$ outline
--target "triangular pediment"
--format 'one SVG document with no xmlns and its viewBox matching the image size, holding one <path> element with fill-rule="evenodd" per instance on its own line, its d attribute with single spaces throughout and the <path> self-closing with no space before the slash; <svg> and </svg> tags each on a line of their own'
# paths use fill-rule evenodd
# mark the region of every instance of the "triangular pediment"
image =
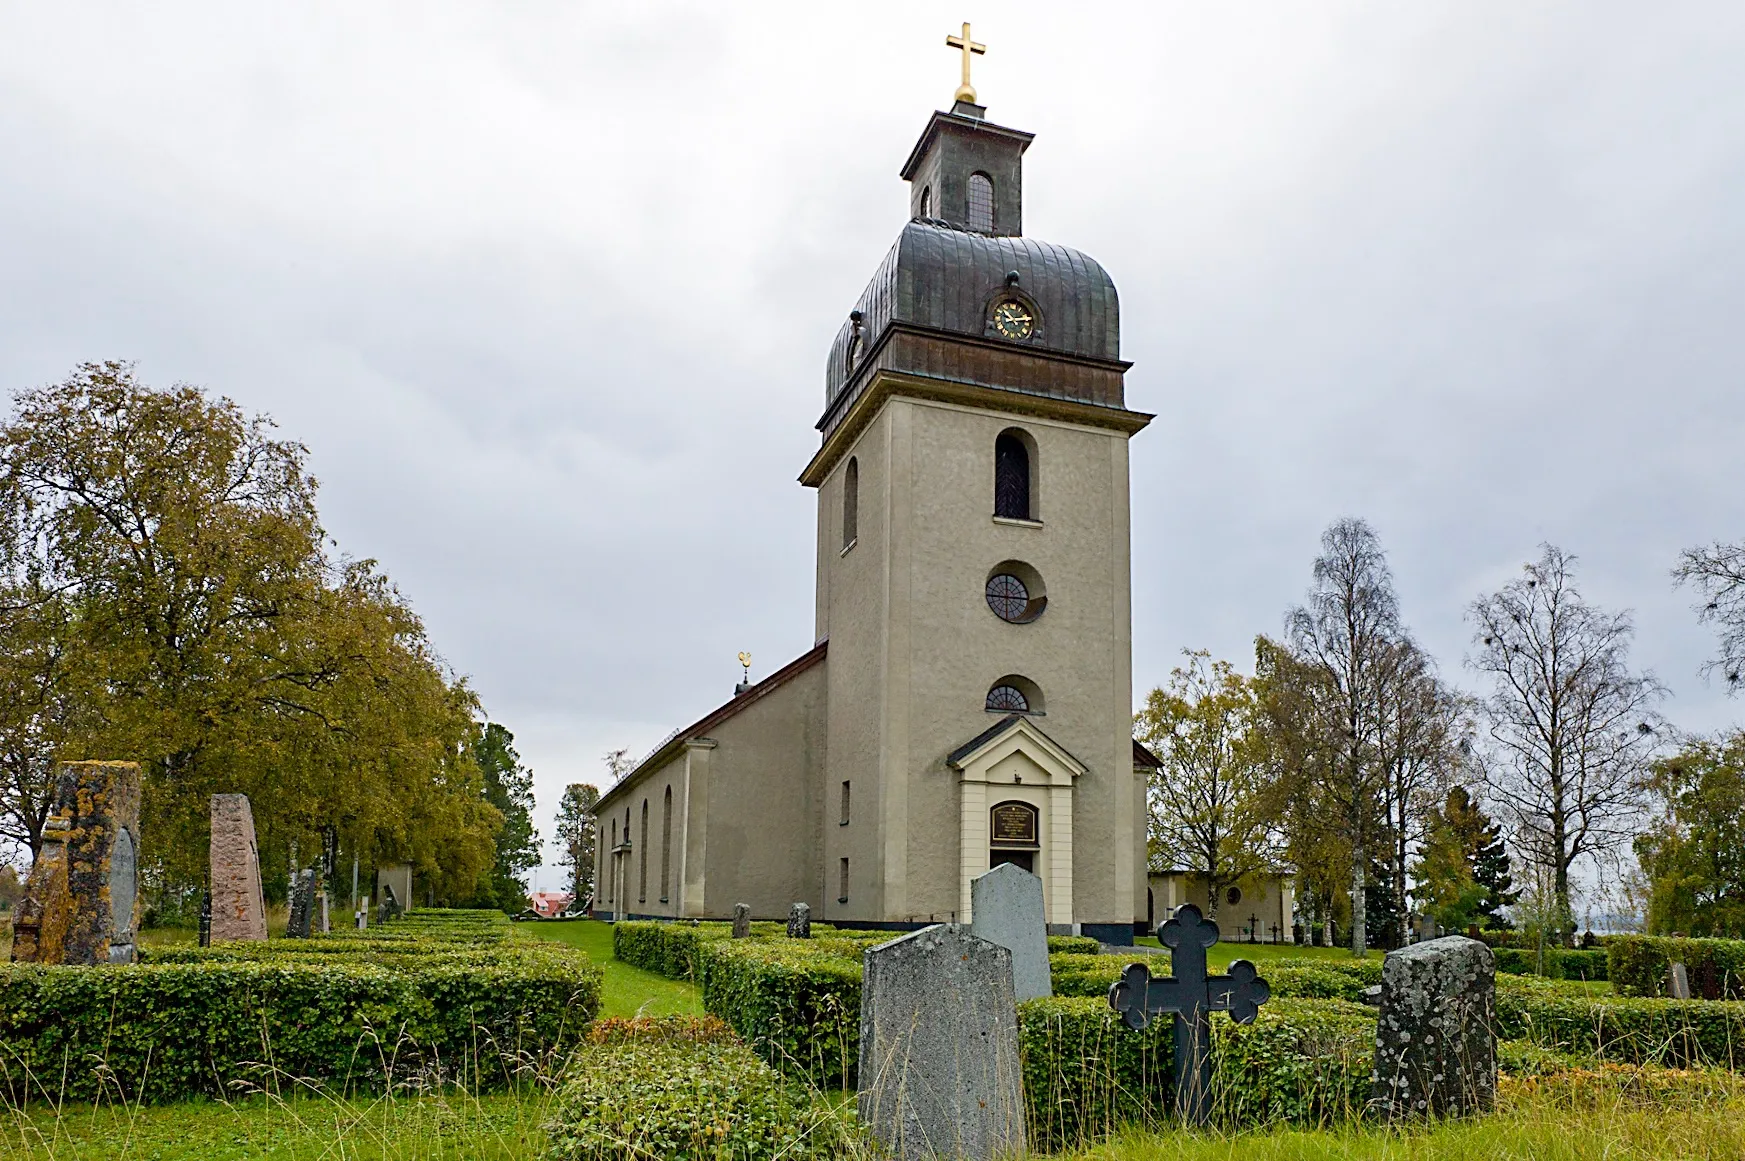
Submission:
<svg viewBox="0 0 1745 1161">
<path fill-rule="evenodd" d="M 1012 770 L 1026 764 L 1035 768 L 1043 782 L 1068 785 L 1087 769 L 1081 761 L 1043 732 L 1029 716 L 1013 714 L 1006 717 L 953 752 L 947 759 L 948 765 L 957 770 L 965 781 L 1012 781 Z"/>
</svg>

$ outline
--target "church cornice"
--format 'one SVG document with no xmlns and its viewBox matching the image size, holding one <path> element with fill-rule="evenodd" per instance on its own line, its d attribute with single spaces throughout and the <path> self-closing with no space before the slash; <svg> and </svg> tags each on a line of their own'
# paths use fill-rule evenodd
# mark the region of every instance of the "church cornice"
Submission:
<svg viewBox="0 0 1745 1161">
<path fill-rule="evenodd" d="M 920 375 L 883 371 L 876 373 L 825 438 L 824 443 L 799 476 L 799 482 L 808 487 L 818 487 L 889 398 L 898 397 L 922 399 L 1120 431 L 1130 436 L 1145 428 L 1155 416 L 1151 414 L 1087 402 Z"/>
</svg>

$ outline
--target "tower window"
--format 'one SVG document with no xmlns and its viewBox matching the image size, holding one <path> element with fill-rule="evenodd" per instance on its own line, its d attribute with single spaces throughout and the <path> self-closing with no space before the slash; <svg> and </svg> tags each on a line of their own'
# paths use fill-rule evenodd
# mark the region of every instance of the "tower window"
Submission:
<svg viewBox="0 0 1745 1161">
<path fill-rule="evenodd" d="M 969 177 L 967 193 L 967 222 L 969 230 L 991 234 L 994 227 L 994 193 L 992 181 L 985 173 L 976 172 Z"/>
<path fill-rule="evenodd" d="M 840 809 L 840 818 L 839 825 L 844 826 L 850 825 L 850 805 L 851 801 L 850 788 L 850 781 L 844 780 L 841 784 Z"/>
<path fill-rule="evenodd" d="M 849 871 L 849 859 L 845 857 L 839 860 L 839 891 L 838 902 L 845 905 L 848 901 Z"/>
<path fill-rule="evenodd" d="M 927 219 L 932 217 L 931 193 L 930 187 L 924 187 L 921 194 L 919 205 L 919 217 Z"/>
<path fill-rule="evenodd" d="M 988 576 L 985 587 L 985 598 L 991 611 L 1003 620 L 1018 624 L 1030 623 L 1041 616 L 1048 606 L 1041 576 L 1034 568 L 1021 561 L 1009 560 L 995 566 Z"/>
<path fill-rule="evenodd" d="M 995 444 L 995 516 L 1026 520 L 1032 519 L 1031 453 L 1024 436 L 1014 429 L 999 434 Z"/>
<path fill-rule="evenodd" d="M 842 546 L 845 551 L 856 542 L 858 534 L 858 458 L 850 458 L 844 473 L 843 493 Z"/>
<path fill-rule="evenodd" d="M 1013 713 L 1026 713 L 1030 709 L 1028 700 L 1020 690 L 1014 686 L 1001 684 L 991 688 L 987 695 L 985 707 L 988 712 Z"/>
</svg>

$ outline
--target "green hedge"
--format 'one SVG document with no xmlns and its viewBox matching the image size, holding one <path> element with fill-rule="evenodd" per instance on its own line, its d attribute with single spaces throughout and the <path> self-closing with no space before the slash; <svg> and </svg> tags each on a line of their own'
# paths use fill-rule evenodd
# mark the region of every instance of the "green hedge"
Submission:
<svg viewBox="0 0 1745 1161">
<path fill-rule="evenodd" d="M 1021 1064 L 1032 1148 L 1051 1151 L 1083 1145 L 1128 1124 L 1154 1125 L 1169 1116 L 1172 1087 L 1172 1021 L 1156 1020 L 1141 1033 L 1128 1030 L 1102 999 L 1058 997 L 1019 1004 Z M 1220 1016 L 1213 1021 L 1213 1117 L 1223 1125 L 1278 1123 L 1317 1124 L 1361 1114 L 1368 1100 L 1373 1069 L 1375 1017 L 1367 1008 L 1333 1001 L 1278 1000 L 1266 1005 L 1254 1025 L 1239 1026 Z"/>
<path fill-rule="evenodd" d="M 1544 954 L 1545 977 L 1553 979 L 1584 980 L 1607 980 L 1609 975 L 1607 953 L 1604 949 L 1570 949 L 1548 948 Z M 1506 946 L 1493 948 L 1496 969 L 1500 974 L 1517 975 L 1534 975 L 1539 961 L 1537 950 Z"/>
<path fill-rule="evenodd" d="M 845 956 L 816 940 L 733 940 L 701 942 L 698 949 L 696 973 L 705 1010 L 729 1023 L 763 1059 L 789 1075 L 805 1077 L 820 1087 L 852 1087 L 858 1056 L 862 966 L 859 956 Z"/>
<path fill-rule="evenodd" d="M 1500 1039 L 1525 1041 L 1554 1050 L 1627 1063 L 1683 1067 L 1702 1065 L 1745 1070 L 1745 1001 L 1687 1001 L 1590 995 L 1569 985 L 1527 977 L 1501 977 L 1496 996 L 1497 1033 Z"/>
<path fill-rule="evenodd" d="M 1379 961 L 1370 972 L 1367 961 L 1354 961 L 1349 964 L 1301 957 L 1268 961 L 1257 966 L 1276 997 L 1358 1001 L 1370 975 L 1379 983 Z M 1129 961 L 1116 955 L 1050 955 L 1052 984 L 1056 996 L 1106 997 L 1111 986 Z M 1153 971 L 1167 972 L 1167 960 L 1159 956 Z"/>
<path fill-rule="evenodd" d="M 1047 936 L 1047 947 L 1050 954 L 1081 954 L 1096 955 L 1101 953 L 1101 944 L 1096 938 L 1085 936 Z"/>
<path fill-rule="evenodd" d="M 1614 989 L 1621 996 L 1650 997 L 1665 996 L 1668 971 L 1671 962 L 1684 962 L 1693 995 L 1712 1000 L 1745 1000 L 1745 940 L 1709 939 L 1629 935 L 1612 937 L 1606 947 L 1608 973 Z"/>
<path fill-rule="evenodd" d="M 12 965 L 0 968 L 0 1080 L 14 1102 L 41 1097 L 87 1100 L 101 1096 L 154 1101 L 314 1082 L 344 1090 L 378 1090 L 403 1081 L 503 1088 L 524 1067 L 546 1064 L 573 1045 L 598 1010 L 601 974 L 582 953 L 557 945 L 467 941 L 458 934 L 473 924 L 452 919 L 404 929 L 424 937 L 358 938 L 352 933 L 324 938 L 156 950 L 148 963 L 100 969 Z"/>
<path fill-rule="evenodd" d="M 551 1161 L 647 1161 L 654 1158 L 682 1158 L 715 1161 L 822 1161 L 851 1155 L 852 1127 L 848 1116 L 783 1077 L 750 1052 L 723 1027 L 690 1019 L 609 1021 L 577 1056 L 549 1131 Z"/>
</svg>

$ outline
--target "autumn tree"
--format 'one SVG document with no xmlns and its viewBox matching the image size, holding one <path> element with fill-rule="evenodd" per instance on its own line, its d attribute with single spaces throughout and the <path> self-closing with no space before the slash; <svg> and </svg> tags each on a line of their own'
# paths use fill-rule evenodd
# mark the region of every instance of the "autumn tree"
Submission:
<svg viewBox="0 0 1745 1161">
<path fill-rule="evenodd" d="M 1656 808 L 1654 821 L 1634 840 L 1634 849 L 1649 881 L 1648 929 L 1655 934 L 1681 932 L 1696 936 L 1745 937 L 1745 734 L 1735 733 L 1719 737 L 1689 740 L 1676 753 L 1652 764 L 1647 785 Z"/>
<path fill-rule="evenodd" d="M 560 801 L 556 818 L 556 834 L 562 848 L 559 862 L 570 869 L 570 890 L 578 907 L 591 897 L 594 891 L 594 875 L 596 858 L 597 826 L 594 811 L 600 796 L 598 788 L 590 784 L 572 783 L 567 786 Z"/>
<path fill-rule="evenodd" d="M 1367 947 L 1365 901 L 1372 859 L 1385 848 L 1387 769 L 1382 754 L 1386 724 L 1384 703 L 1401 633 L 1391 573 L 1374 531 L 1361 519 L 1343 518 L 1326 529 L 1313 570 L 1314 582 L 1306 602 L 1287 615 L 1287 642 L 1303 675 L 1296 696 L 1281 703 L 1298 715 L 1298 720 L 1281 723 L 1287 731 L 1301 736 L 1314 731 L 1319 757 L 1311 772 L 1324 780 L 1315 792 L 1348 853 L 1352 952 L 1360 957 Z"/>
<path fill-rule="evenodd" d="M 467 898 L 490 862 L 501 817 L 488 801 L 469 744 L 478 705 L 470 690 L 448 676 L 414 611 L 372 561 L 330 560 L 302 445 L 275 437 L 270 422 L 187 385 L 158 390 L 139 382 L 127 364 L 85 364 L 63 383 L 21 392 L 0 431 L 0 720 L 1 813 L 27 842 L 43 770 L 59 759 L 131 757 L 144 765 L 143 853 L 156 879 L 196 883 L 204 873 L 209 794 L 223 790 L 250 794 L 264 857 L 270 862 L 294 844 L 314 852 L 330 827 L 363 862 L 409 861 L 443 898 Z"/>
<path fill-rule="evenodd" d="M 1279 851 L 1268 782 L 1267 752 L 1258 733 L 1259 704 L 1251 682 L 1225 661 L 1212 661 L 1208 652 L 1184 652 L 1188 663 L 1173 670 L 1167 685 L 1151 691 L 1135 723 L 1137 736 L 1156 753 L 1162 764 L 1150 777 L 1147 789 L 1149 849 L 1154 867 L 1178 867 L 1202 875 L 1207 883 L 1210 915 L 1215 915 L 1226 888 L 1276 862 Z"/>
<path fill-rule="evenodd" d="M 1566 941 L 1573 930 L 1572 868 L 1601 847 L 1622 845 L 1632 836 L 1641 805 L 1640 781 L 1656 743 L 1662 687 L 1651 674 L 1633 672 L 1627 658 L 1634 629 L 1629 614 L 1608 612 L 1585 601 L 1574 581 L 1574 557 L 1547 543 L 1519 577 L 1470 606 L 1475 649 L 1467 664 L 1492 684 L 1483 708 L 1489 744 L 1485 774 L 1490 796 L 1513 820 L 1517 851 L 1526 863 L 1544 870 L 1542 907 L 1558 912 L 1547 928 Z"/>
</svg>

